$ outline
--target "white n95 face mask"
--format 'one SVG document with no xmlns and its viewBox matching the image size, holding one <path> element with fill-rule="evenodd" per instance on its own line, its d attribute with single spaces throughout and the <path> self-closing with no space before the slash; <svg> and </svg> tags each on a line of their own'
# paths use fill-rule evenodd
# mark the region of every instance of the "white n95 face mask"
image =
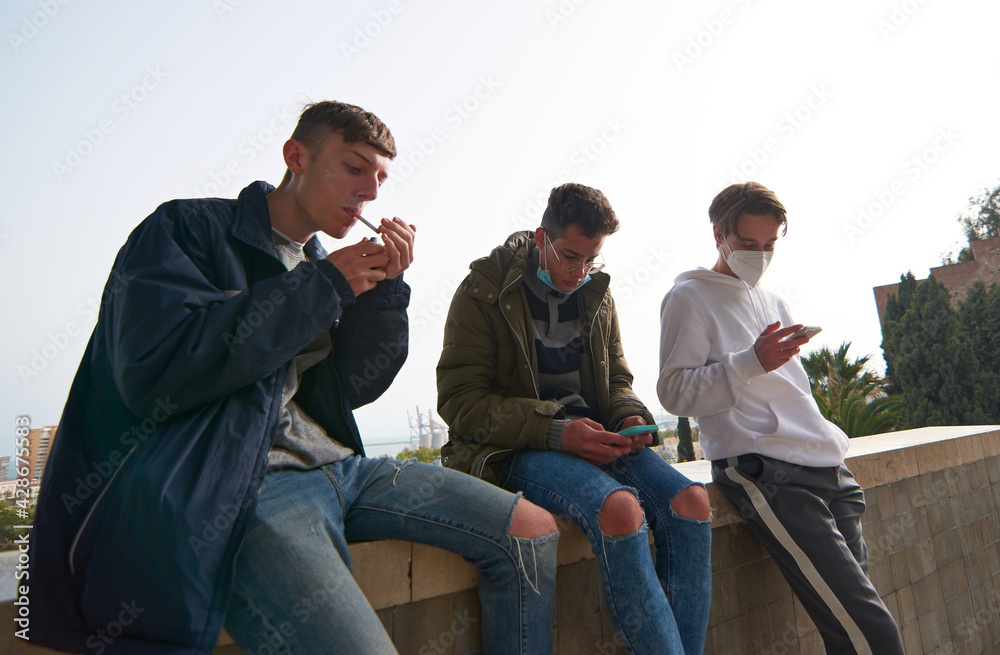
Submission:
<svg viewBox="0 0 1000 655">
<path fill-rule="evenodd" d="M 729 248 L 730 252 L 726 259 L 728 266 L 736 276 L 746 283 L 749 288 L 755 288 L 759 283 L 773 256 L 773 251 L 740 250 L 735 251 Z M 724 240 L 728 248 L 728 241 Z"/>
</svg>

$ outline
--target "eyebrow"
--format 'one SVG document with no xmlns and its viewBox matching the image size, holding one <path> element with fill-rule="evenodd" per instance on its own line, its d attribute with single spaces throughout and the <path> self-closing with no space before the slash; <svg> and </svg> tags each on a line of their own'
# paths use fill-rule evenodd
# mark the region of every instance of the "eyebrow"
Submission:
<svg viewBox="0 0 1000 655">
<path fill-rule="evenodd" d="M 360 152 L 353 149 L 349 149 L 348 153 L 352 154 L 360 158 L 374 168 L 376 165 L 374 161 Z M 380 181 L 384 182 L 389 176 L 387 172 L 382 171 L 379 177 Z"/>
<path fill-rule="evenodd" d="M 364 156 L 360 151 L 353 149 L 349 149 L 348 152 L 355 155 L 363 160 L 369 164 L 374 166 L 374 161 L 368 157 Z"/>
<path fill-rule="evenodd" d="M 600 256 L 600 252 L 592 257 L 586 258 L 581 254 L 574 251 L 570 249 L 565 249 L 565 252 L 569 254 L 573 258 L 579 259 L 596 260 L 597 257 Z"/>
</svg>

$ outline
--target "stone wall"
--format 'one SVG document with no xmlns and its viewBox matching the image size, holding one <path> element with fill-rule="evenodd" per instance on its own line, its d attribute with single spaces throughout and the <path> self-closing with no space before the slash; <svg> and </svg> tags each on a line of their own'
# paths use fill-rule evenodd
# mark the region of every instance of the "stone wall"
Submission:
<svg viewBox="0 0 1000 655">
<path fill-rule="evenodd" d="M 865 490 L 868 509 L 862 522 L 870 552 L 870 575 L 884 601 L 901 626 L 908 655 L 1000 653 L 1000 431 L 998 425 L 989 427 L 927 428 L 853 440 L 848 464 Z M 447 655 L 477 651 L 481 640 L 475 569 L 455 555 L 433 548 L 395 540 L 351 545 L 357 580 L 402 653 Z M 777 570 L 727 500 L 709 484 L 713 507 L 713 601 L 706 655 L 812 654 L 824 652 L 819 635 Z M 577 527 L 561 522 L 554 632 L 555 651 L 564 655 L 621 653 L 605 607 L 597 564 L 586 540 Z M 0 639 L 0 651 L 14 655 L 51 652 L 26 645 L 5 628 Z M 710 481 L 708 463 L 694 462 L 677 466 L 694 480 Z M 0 625 L 13 626 L 13 605 L 0 603 Z M 216 653 L 232 654 L 240 652 L 223 633 Z"/>
<path fill-rule="evenodd" d="M 928 428 L 853 440 L 848 465 L 866 491 L 867 510 L 862 522 L 870 557 L 869 574 L 882 598 L 901 627 L 907 654 L 975 654 L 1000 652 L 1000 525 L 997 520 L 1000 503 L 1000 427 L 984 428 Z M 729 504 L 712 505 L 730 510 L 720 511 L 713 525 L 713 606 L 706 654 L 809 654 L 825 652 L 817 631 L 771 561 Z"/>
</svg>

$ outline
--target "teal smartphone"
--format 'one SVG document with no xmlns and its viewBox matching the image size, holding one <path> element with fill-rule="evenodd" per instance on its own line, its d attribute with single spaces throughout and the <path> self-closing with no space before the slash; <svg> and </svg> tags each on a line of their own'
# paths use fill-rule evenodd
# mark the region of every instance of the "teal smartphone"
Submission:
<svg viewBox="0 0 1000 655">
<path fill-rule="evenodd" d="M 633 426 L 619 431 L 619 434 L 630 437 L 649 432 L 657 432 L 659 428 L 657 425 L 642 425 L 640 426 Z"/>
</svg>

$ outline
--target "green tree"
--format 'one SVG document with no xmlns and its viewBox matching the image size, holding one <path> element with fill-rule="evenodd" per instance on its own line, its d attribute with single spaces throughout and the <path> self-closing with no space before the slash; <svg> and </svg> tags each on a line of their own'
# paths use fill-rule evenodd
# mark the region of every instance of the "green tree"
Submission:
<svg viewBox="0 0 1000 655">
<path fill-rule="evenodd" d="M 971 248 L 972 241 L 990 238 L 1000 235 L 1000 183 L 994 189 L 984 188 L 969 199 L 969 206 L 957 217 L 968 243 L 961 248 L 957 255 L 947 254 L 943 257 L 943 263 L 948 264 L 959 263 L 973 260 L 973 254 Z"/>
<path fill-rule="evenodd" d="M 1000 183 L 994 189 L 985 188 L 970 199 L 968 208 L 959 216 L 959 220 L 962 225 L 966 236 L 970 241 L 990 238 L 1000 236 Z"/>
<path fill-rule="evenodd" d="M 688 417 L 679 417 L 677 429 L 678 441 L 678 462 L 694 461 L 695 457 L 692 440 L 692 433 Z"/>
<path fill-rule="evenodd" d="M 1000 285 L 993 283 L 988 287 L 980 280 L 976 280 L 967 289 L 965 299 L 958 303 L 957 313 L 960 327 L 978 364 L 981 379 L 974 390 L 974 404 L 982 409 L 990 423 L 1000 422 Z"/>
<path fill-rule="evenodd" d="M 848 353 L 851 343 L 845 341 L 834 352 L 825 346 L 801 360 L 810 381 L 812 393 L 822 414 L 839 427 L 851 438 L 883 433 L 893 430 L 900 412 L 900 398 L 887 395 L 885 380 L 865 368 L 870 359 L 869 355 L 848 359 Z"/>
<path fill-rule="evenodd" d="M 997 383 L 997 372 L 982 370 L 974 349 L 975 341 L 969 338 L 971 326 L 963 327 L 956 311 L 951 308 L 949 291 L 932 276 L 918 285 L 911 273 L 901 277 L 898 294 L 888 299 L 884 318 L 882 347 L 887 365 L 887 374 L 901 398 L 900 419 L 896 427 L 904 429 L 935 425 L 973 425 L 995 422 L 998 409 L 995 403 L 991 406 L 983 393 L 991 394 Z M 977 294 L 966 310 L 967 321 L 973 321 L 978 311 L 988 311 L 988 302 L 979 302 Z"/>
<path fill-rule="evenodd" d="M 395 459 L 400 460 L 405 460 L 414 458 L 423 463 L 432 463 L 436 458 L 440 456 L 440 448 L 430 448 L 422 446 L 415 450 L 407 448 L 396 455 Z"/>
<path fill-rule="evenodd" d="M 829 347 L 825 346 L 811 353 L 801 360 L 803 366 L 809 378 L 813 389 L 824 389 L 832 385 L 862 385 L 878 379 L 876 375 L 865 368 L 871 357 L 866 355 L 856 358 L 852 361 L 848 359 L 847 354 L 852 342 L 846 342 L 841 344 L 835 352 L 831 352 Z"/>
<path fill-rule="evenodd" d="M 31 532 L 23 529 L 17 530 L 13 526 L 18 525 L 24 526 L 33 524 L 35 511 L 34 507 L 28 509 L 28 516 L 24 518 L 18 517 L 18 508 L 11 505 L 2 505 L 0 508 L 0 551 L 7 550 L 14 548 L 14 543 L 20 535 Z"/>
<path fill-rule="evenodd" d="M 814 390 L 813 394 L 822 415 L 842 429 L 849 438 L 865 436 L 893 431 L 900 417 L 902 398 L 897 395 L 887 396 L 880 381 L 873 381 L 863 385 L 852 386 L 844 385 L 836 385 L 828 387 L 824 390 Z"/>
</svg>

